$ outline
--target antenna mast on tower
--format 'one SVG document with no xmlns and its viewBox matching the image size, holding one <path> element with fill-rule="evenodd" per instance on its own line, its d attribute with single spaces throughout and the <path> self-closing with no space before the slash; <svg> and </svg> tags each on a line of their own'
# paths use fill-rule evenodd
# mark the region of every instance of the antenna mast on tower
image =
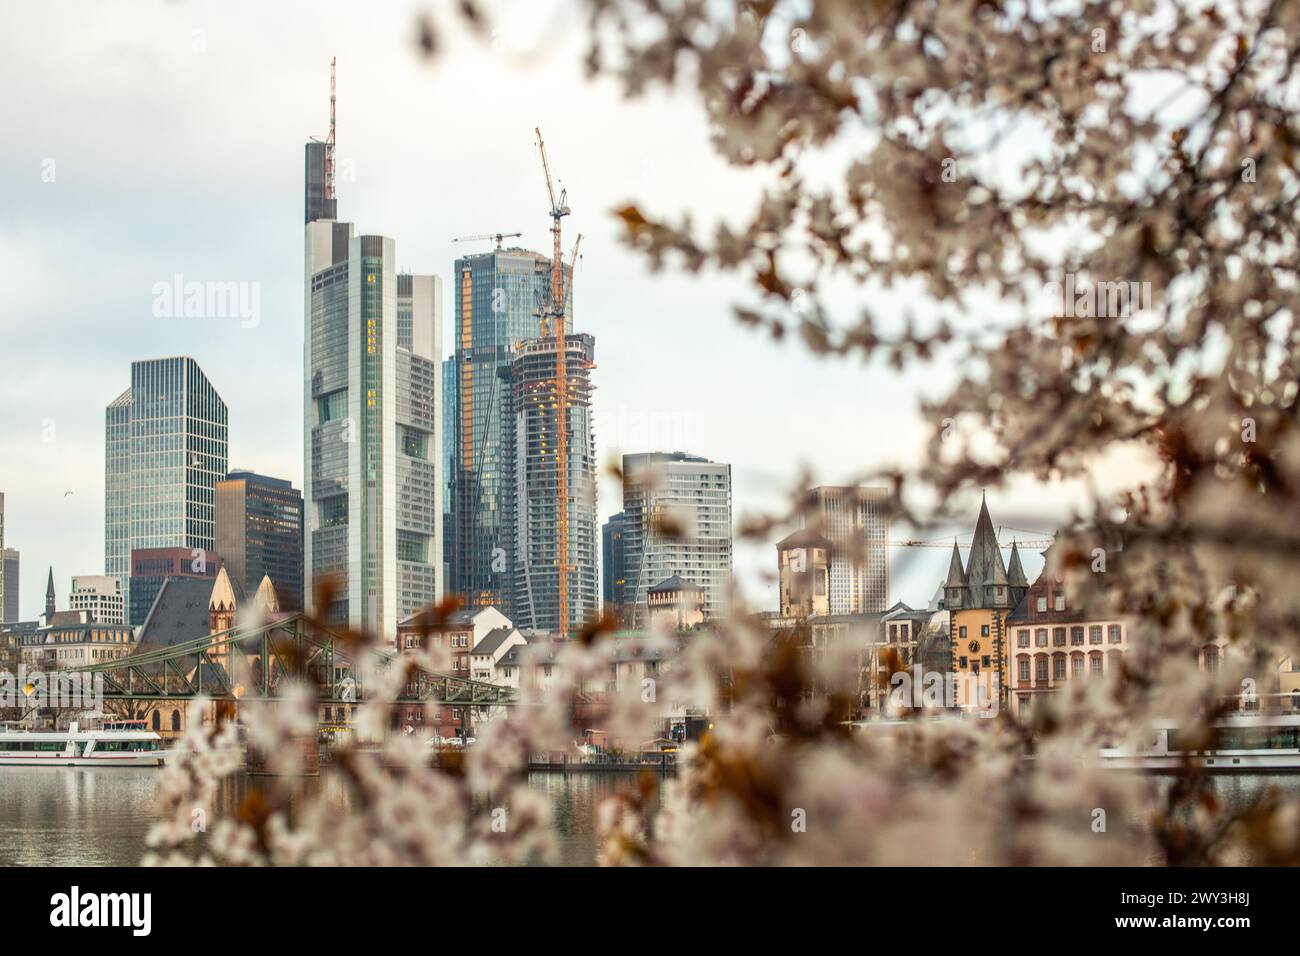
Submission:
<svg viewBox="0 0 1300 956">
<path fill-rule="evenodd" d="M 328 137 L 326 141 L 325 160 L 325 199 L 335 199 L 335 156 L 336 134 L 336 57 L 332 57 L 331 62 L 330 85 L 330 120 Z"/>
</svg>

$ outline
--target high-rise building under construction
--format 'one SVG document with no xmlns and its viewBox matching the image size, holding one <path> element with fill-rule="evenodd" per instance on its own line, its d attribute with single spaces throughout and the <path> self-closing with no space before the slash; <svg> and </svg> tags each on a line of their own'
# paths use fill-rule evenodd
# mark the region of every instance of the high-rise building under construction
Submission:
<svg viewBox="0 0 1300 956">
<path fill-rule="evenodd" d="M 510 416 L 511 371 L 519 343 L 540 336 L 540 313 L 550 282 L 550 260 L 538 253 L 518 248 L 499 249 L 455 260 L 453 301 L 456 314 L 454 373 L 456 377 L 457 427 L 454 440 L 451 513 L 454 524 L 451 570 L 452 588 L 469 607 L 495 606 L 513 614 L 511 578 L 516 540 L 505 496 L 515 480 L 515 461 L 504 445 L 504 435 L 515 426 Z"/>
<path fill-rule="evenodd" d="M 557 393 L 557 338 L 548 335 L 522 343 L 512 363 L 509 413 L 513 424 L 504 442 L 515 463 L 515 479 L 505 498 L 514 537 L 510 569 L 510 609 L 515 626 L 553 632 L 575 629 L 590 620 L 599 608 L 598 566 L 597 469 L 594 444 L 591 371 L 594 367 L 594 338 L 588 334 L 566 334 L 564 400 Z M 559 564 L 561 550 L 566 551 L 566 578 L 562 587 Z M 566 509 L 557 505 L 562 494 L 568 500 Z M 561 428 L 567 433 L 564 443 L 558 438 Z"/>
</svg>

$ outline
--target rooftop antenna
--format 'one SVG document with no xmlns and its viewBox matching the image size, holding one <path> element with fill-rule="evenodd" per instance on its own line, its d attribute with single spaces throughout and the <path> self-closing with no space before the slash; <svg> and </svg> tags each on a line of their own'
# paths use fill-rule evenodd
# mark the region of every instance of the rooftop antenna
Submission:
<svg viewBox="0 0 1300 956">
<path fill-rule="evenodd" d="M 331 61 L 330 82 L 330 120 L 328 137 L 326 141 L 325 160 L 325 199 L 335 199 L 335 158 L 336 136 L 336 57 L 332 57 Z"/>
</svg>

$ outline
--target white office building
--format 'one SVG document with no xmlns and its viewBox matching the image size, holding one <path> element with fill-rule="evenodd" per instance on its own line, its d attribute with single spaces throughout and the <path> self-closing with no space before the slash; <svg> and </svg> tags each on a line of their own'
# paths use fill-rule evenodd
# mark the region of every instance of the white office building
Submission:
<svg viewBox="0 0 1300 956">
<path fill-rule="evenodd" d="M 73 577 L 69 604 L 72 611 L 88 611 L 90 623 L 124 624 L 126 615 L 125 596 L 122 579 L 113 575 L 81 575 Z"/>
<path fill-rule="evenodd" d="M 648 617 L 648 590 L 675 575 L 704 589 L 704 616 L 706 620 L 727 614 L 733 555 L 731 495 L 731 465 L 680 452 L 664 452 L 623 455 L 623 559 L 624 597 L 632 625 L 644 627 Z"/>
</svg>

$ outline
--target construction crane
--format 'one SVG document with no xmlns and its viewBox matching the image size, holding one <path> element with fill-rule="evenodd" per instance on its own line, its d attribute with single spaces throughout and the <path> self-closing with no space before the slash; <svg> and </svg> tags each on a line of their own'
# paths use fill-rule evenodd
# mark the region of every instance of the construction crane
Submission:
<svg viewBox="0 0 1300 956">
<path fill-rule="evenodd" d="M 906 547 L 951 548 L 954 542 L 953 540 L 941 541 L 927 541 L 909 539 L 905 540 L 890 540 L 884 543 L 889 547 Z M 1011 543 L 1005 543 L 999 542 L 999 547 L 1004 550 L 1010 549 L 1013 543 L 1022 548 L 1030 550 L 1046 549 L 1053 544 L 1053 539 L 1037 539 L 1015 540 Z"/>
<path fill-rule="evenodd" d="M 325 158 L 325 198 L 329 200 L 335 198 L 335 159 L 336 137 L 336 57 L 332 57 L 331 61 L 330 84 L 330 121 L 328 137 L 326 141 Z"/>
<path fill-rule="evenodd" d="M 569 276 L 568 281 L 563 290 L 561 301 L 567 302 L 572 289 L 579 253 L 583 236 L 580 232 L 576 238 L 574 246 L 570 258 Z"/>
<path fill-rule="evenodd" d="M 556 402 L 556 487 L 558 617 L 558 631 L 563 638 L 569 634 L 568 581 L 568 497 L 567 474 L 568 414 L 567 353 L 564 322 L 566 291 L 563 275 L 562 244 L 562 218 L 570 214 L 566 190 L 562 188 L 557 200 L 541 131 L 536 127 L 537 144 L 543 168 L 548 194 L 552 224 L 553 251 L 550 274 L 550 298 L 541 311 L 541 336 L 554 335 L 556 358 L 555 378 Z"/>
<path fill-rule="evenodd" d="M 491 233 L 453 238 L 453 242 L 483 241 L 490 240 L 495 240 L 496 249 L 501 249 L 503 239 L 522 237 L 522 232 L 506 233 Z"/>
</svg>

